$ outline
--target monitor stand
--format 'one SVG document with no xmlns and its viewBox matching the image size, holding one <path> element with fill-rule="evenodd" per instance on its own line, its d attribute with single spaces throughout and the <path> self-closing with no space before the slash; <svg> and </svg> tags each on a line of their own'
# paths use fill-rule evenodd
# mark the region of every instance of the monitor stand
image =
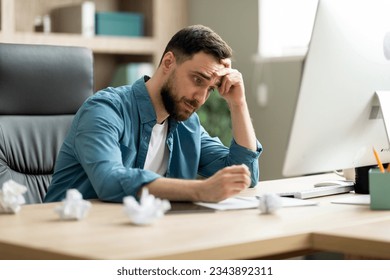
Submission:
<svg viewBox="0 0 390 280">
<path fill-rule="evenodd" d="M 384 123 L 389 143 L 390 143 L 390 91 L 375 91 L 376 95 L 379 101 L 380 108 L 381 110 Z"/>
</svg>

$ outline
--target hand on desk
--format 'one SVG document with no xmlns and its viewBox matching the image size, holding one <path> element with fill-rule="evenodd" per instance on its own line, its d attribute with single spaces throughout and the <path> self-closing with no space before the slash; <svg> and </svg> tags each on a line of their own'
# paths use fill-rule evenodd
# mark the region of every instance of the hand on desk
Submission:
<svg viewBox="0 0 390 280">
<path fill-rule="evenodd" d="M 149 193 L 161 199 L 167 199 L 171 201 L 213 202 L 218 202 L 226 199 L 239 193 L 246 188 L 250 186 L 251 182 L 249 168 L 245 165 L 234 165 L 221 169 L 212 176 L 204 180 L 195 180 L 181 179 L 161 177 L 146 185 L 149 191 Z"/>
<path fill-rule="evenodd" d="M 200 188 L 199 195 L 199 201 L 208 202 L 217 202 L 238 194 L 243 190 L 249 187 L 251 182 L 249 168 L 245 165 L 236 165 L 232 166 L 226 167 L 219 171 L 211 177 L 205 180 Z"/>
</svg>

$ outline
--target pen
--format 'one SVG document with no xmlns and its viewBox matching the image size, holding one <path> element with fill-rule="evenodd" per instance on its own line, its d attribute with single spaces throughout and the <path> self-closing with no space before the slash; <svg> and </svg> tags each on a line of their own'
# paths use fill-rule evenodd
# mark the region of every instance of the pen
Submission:
<svg viewBox="0 0 390 280">
<path fill-rule="evenodd" d="M 376 160 L 378 164 L 379 170 L 380 168 L 381 173 L 384 173 L 385 171 L 382 163 L 376 150 L 375 149 L 374 147 L 373 150 Z"/>
</svg>

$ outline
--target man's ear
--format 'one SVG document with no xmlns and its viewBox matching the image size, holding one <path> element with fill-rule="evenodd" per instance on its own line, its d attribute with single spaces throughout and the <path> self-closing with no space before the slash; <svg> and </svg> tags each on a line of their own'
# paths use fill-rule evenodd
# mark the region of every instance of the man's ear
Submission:
<svg viewBox="0 0 390 280">
<path fill-rule="evenodd" d="M 164 54 L 161 65 L 164 71 L 165 72 L 169 72 L 173 68 L 176 63 L 176 59 L 173 53 L 173 52 L 170 51 Z"/>
</svg>

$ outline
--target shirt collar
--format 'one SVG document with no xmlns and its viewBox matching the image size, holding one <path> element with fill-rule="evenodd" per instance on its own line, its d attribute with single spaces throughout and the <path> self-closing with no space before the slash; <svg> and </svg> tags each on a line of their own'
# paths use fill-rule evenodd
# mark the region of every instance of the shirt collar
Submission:
<svg viewBox="0 0 390 280">
<path fill-rule="evenodd" d="M 151 78 L 147 76 L 143 76 L 143 77 L 137 80 L 133 85 L 134 90 L 133 91 L 134 95 L 137 102 L 137 105 L 141 120 L 142 123 L 152 122 L 156 123 L 157 118 L 156 115 L 155 110 L 152 104 L 152 102 L 145 84 L 145 83 Z"/>
<path fill-rule="evenodd" d="M 140 115 L 141 121 L 143 123 L 153 122 L 153 126 L 157 122 L 157 118 L 154 107 L 153 108 L 152 102 L 145 84 L 150 78 L 146 75 L 139 79 L 133 84 L 135 97 L 137 101 L 138 110 Z M 176 129 L 179 122 L 175 121 L 170 117 L 165 121 L 169 121 L 169 133 Z"/>
</svg>

